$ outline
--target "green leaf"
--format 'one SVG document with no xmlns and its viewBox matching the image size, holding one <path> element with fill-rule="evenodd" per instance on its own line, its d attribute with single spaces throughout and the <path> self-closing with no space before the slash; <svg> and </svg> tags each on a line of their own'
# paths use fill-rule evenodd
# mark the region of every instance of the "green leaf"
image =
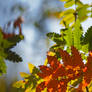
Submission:
<svg viewBox="0 0 92 92">
<path fill-rule="evenodd" d="M 76 11 L 73 9 L 69 9 L 67 10 L 66 10 L 60 13 L 60 17 L 63 17 L 67 15 L 68 17 L 68 14 L 72 14 Z"/>
<path fill-rule="evenodd" d="M 22 58 L 14 52 L 6 49 L 5 52 L 7 55 L 7 57 L 5 59 L 9 60 L 13 62 L 22 62 Z"/>
<path fill-rule="evenodd" d="M 89 44 L 85 44 L 84 46 L 83 44 L 81 50 L 85 52 L 86 53 L 88 53 Z"/>
<path fill-rule="evenodd" d="M 6 69 L 7 69 L 6 65 L 4 61 L 4 58 L 0 56 L 0 77 L 1 75 L 6 73 Z"/>
<path fill-rule="evenodd" d="M 92 26 L 89 28 L 88 29 L 86 33 L 85 33 L 84 37 L 83 41 L 84 39 L 83 44 L 88 44 L 89 45 L 88 49 L 90 50 L 88 51 L 92 50 Z"/>
<path fill-rule="evenodd" d="M 90 5 L 84 4 L 86 5 L 82 5 L 82 6 L 77 8 L 78 15 L 78 19 L 81 21 L 83 21 L 87 19 L 88 17 L 88 13 L 90 13 L 90 10 L 88 10 L 89 6 Z"/>
<path fill-rule="evenodd" d="M 83 5 L 83 3 L 79 0 L 77 0 L 76 5 L 78 5 L 78 7 L 84 6 Z"/>
<path fill-rule="evenodd" d="M 47 37 L 48 37 L 55 42 L 57 42 L 55 43 L 59 45 L 62 44 L 62 45 L 65 44 L 65 41 L 61 35 L 53 32 L 49 32 L 51 33 L 47 33 Z"/>
<path fill-rule="evenodd" d="M 81 25 L 80 26 L 80 21 L 77 19 L 75 24 L 73 32 L 74 42 L 74 46 L 78 49 L 82 48 L 81 47 L 81 43 L 80 45 L 81 41 L 81 39 L 80 41 L 82 34 L 82 30 L 80 29 Z"/>
<path fill-rule="evenodd" d="M 12 44 L 8 47 L 6 48 L 9 49 L 13 48 L 16 44 L 22 40 L 23 40 L 23 37 L 20 35 L 15 35 L 17 36 L 9 37 L 7 40 Z"/>
<path fill-rule="evenodd" d="M 65 42 L 66 40 L 66 45 L 68 46 L 72 46 L 73 44 L 73 40 L 72 29 L 70 28 L 69 27 L 67 31 L 66 29 L 65 35 L 67 36 L 64 36 Z"/>
<path fill-rule="evenodd" d="M 68 8 L 75 4 L 75 1 L 74 0 L 71 0 L 67 1 L 64 5 L 65 8 Z"/>
</svg>

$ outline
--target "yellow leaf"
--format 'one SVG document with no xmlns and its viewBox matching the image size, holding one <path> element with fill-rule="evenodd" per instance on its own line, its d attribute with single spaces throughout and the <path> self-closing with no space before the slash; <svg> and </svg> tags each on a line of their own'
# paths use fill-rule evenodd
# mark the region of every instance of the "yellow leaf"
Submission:
<svg viewBox="0 0 92 92">
<path fill-rule="evenodd" d="M 36 92 L 36 90 L 31 88 L 28 88 L 24 91 L 27 92 Z"/>
<path fill-rule="evenodd" d="M 33 70 L 35 66 L 33 64 L 29 63 L 28 64 L 28 65 L 30 73 L 32 73 Z"/>
<path fill-rule="evenodd" d="M 22 80 L 18 81 L 13 84 L 13 87 L 20 88 L 25 88 L 25 82 Z"/>
<path fill-rule="evenodd" d="M 69 15 L 64 17 L 61 21 L 60 24 L 64 25 L 64 21 L 67 25 L 68 24 L 72 23 L 75 19 L 74 15 L 73 14 L 69 14 Z"/>
<path fill-rule="evenodd" d="M 29 85 L 25 91 L 26 92 L 36 92 L 36 88 L 33 88 L 33 84 Z"/>
<path fill-rule="evenodd" d="M 51 51 L 50 50 L 47 54 L 50 56 L 55 56 L 55 53 Z"/>
<path fill-rule="evenodd" d="M 63 17 L 69 14 L 72 14 L 76 11 L 74 9 L 70 9 L 66 10 L 60 13 L 59 16 L 59 17 Z"/>
<path fill-rule="evenodd" d="M 48 59 L 46 57 L 44 64 L 45 65 L 47 65 L 48 61 Z"/>
<path fill-rule="evenodd" d="M 66 8 L 70 7 L 75 4 L 75 1 L 73 0 L 69 0 L 71 1 L 67 1 L 64 5 L 65 9 Z"/>
<path fill-rule="evenodd" d="M 26 73 L 22 72 L 20 72 L 20 76 L 23 78 L 29 77 L 30 75 Z"/>
</svg>

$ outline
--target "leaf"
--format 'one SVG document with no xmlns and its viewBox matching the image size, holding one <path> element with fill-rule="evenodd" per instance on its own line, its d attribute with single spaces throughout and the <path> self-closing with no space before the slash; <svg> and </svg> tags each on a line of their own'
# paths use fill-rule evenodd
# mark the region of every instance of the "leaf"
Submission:
<svg viewBox="0 0 92 92">
<path fill-rule="evenodd" d="M 75 24 L 73 32 L 74 42 L 74 46 L 78 49 L 82 48 L 81 47 L 81 43 L 80 45 L 81 41 L 82 31 L 80 28 L 81 24 L 80 26 L 80 21 L 77 19 Z"/>
<path fill-rule="evenodd" d="M 15 35 L 17 36 L 9 37 L 7 40 L 12 44 L 8 47 L 6 48 L 9 49 L 13 48 L 16 44 L 22 40 L 24 39 L 20 36 L 22 35 Z"/>
<path fill-rule="evenodd" d="M 65 25 L 64 24 L 64 22 L 68 25 L 69 24 L 75 20 L 74 14 L 69 14 L 64 17 L 63 18 L 60 23 L 61 24 Z"/>
<path fill-rule="evenodd" d="M 83 64 L 81 56 L 76 48 L 72 46 L 71 48 L 72 56 L 70 56 L 67 52 L 60 49 L 60 54 L 62 58 L 62 61 L 66 67 L 67 66 L 69 65 L 74 67 L 78 66 L 81 67 L 79 66 L 84 67 L 84 64 Z"/>
<path fill-rule="evenodd" d="M 83 44 L 81 50 L 85 52 L 85 53 L 89 53 L 88 52 L 89 45 L 87 44 L 84 45 Z"/>
<path fill-rule="evenodd" d="M 33 88 L 33 84 L 29 85 L 26 89 L 25 92 L 36 92 L 36 88 Z"/>
<path fill-rule="evenodd" d="M 21 62 L 22 62 L 22 58 L 14 52 L 9 50 L 5 50 L 5 52 L 7 55 L 7 57 L 5 59 L 9 60 L 13 62 L 18 62 L 16 63 Z"/>
<path fill-rule="evenodd" d="M 84 36 L 83 40 L 83 44 L 88 44 L 89 45 L 88 49 L 89 51 L 92 50 L 92 39 L 91 41 L 92 37 L 92 26 L 89 28 L 88 29 Z"/>
<path fill-rule="evenodd" d="M 62 39 L 61 35 L 53 32 L 54 33 L 48 33 L 47 36 L 48 37 L 52 40 L 58 44 L 65 44 L 65 42 L 63 38 Z"/>
<path fill-rule="evenodd" d="M 22 72 L 20 72 L 20 76 L 23 78 L 26 78 L 30 76 L 29 74 Z"/>
<path fill-rule="evenodd" d="M 45 65 L 49 64 L 48 63 L 48 61 L 46 57 L 44 64 Z"/>
<path fill-rule="evenodd" d="M 78 7 L 84 6 L 83 5 L 83 3 L 79 0 L 77 0 L 76 5 L 78 5 Z"/>
<path fill-rule="evenodd" d="M 0 56 L 0 77 L 1 75 L 6 73 L 6 69 L 7 69 L 6 65 L 4 61 L 4 58 Z"/>
<path fill-rule="evenodd" d="M 75 1 L 73 0 L 68 0 L 64 5 L 65 8 L 68 8 L 75 4 Z"/>
<path fill-rule="evenodd" d="M 62 76 L 66 76 L 65 70 L 63 66 L 62 67 L 62 63 L 61 65 L 60 63 L 55 56 L 47 56 L 48 60 L 48 64 L 50 64 L 50 66 L 41 65 L 39 66 L 41 71 L 41 72 L 38 73 L 38 76 L 42 78 L 43 78 L 43 83 L 42 81 L 39 85 L 38 83 L 37 89 L 36 87 L 37 92 L 39 92 L 45 89 L 46 87 L 48 92 L 49 89 L 50 90 L 51 87 L 54 92 L 57 91 L 55 90 L 59 91 L 58 86 L 63 80 L 62 78 L 64 77 Z M 61 91 L 64 87 L 66 90 L 66 85 L 68 81 L 66 82 L 65 80 L 64 84 L 60 85 L 60 87 L 62 87 Z M 58 79 L 58 77 L 63 77 L 60 79 L 60 83 L 57 79 Z"/>
<path fill-rule="evenodd" d="M 13 87 L 19 88 L 23 88 L 24 90 L 25 86 L 25 82 L 23 80 L 19 80 L 21 81 L 18 81 L 13 84 Z"/>
<path fill-rule="evenodd" d="M 86 83 L 89 84 L 91 82 L 92 76 L 92 72 L 91 74 L 92 70 L 92 57 L 89 53 L 89 56 L 87 58 L 87 62 L 85 66 L 86 66 L 86 71 L 84 73 L 84 78 Z"/>
<path fill-rule="evenodd" d="M 67 31 L 66 29 L 65 35 L 67 36 L 64 36 L 64 38 L 66 42 L 67 46 L 72 46 L 73 44 L 73 38 L 72 29 L 70 28 L 69 27 Z"/>
<path fill-rule="evenodd" d="M 80 8 L 79 6 L 77 10 L 78 12 L 78 19 L 81 21 L 83 21 L 87 19 L 88 17 L 88 13 L 90 13 L 89 9 L 88 11 L 89 5 L 85 4 L 86 5 L 82 5 Z"/>
<path fill-rule="evenodd" d="M 64 11 L 63 10 L 60 14 L 60 17 L 69 16 L 67 15 L 72 14 L 76 11 L 73 9 L 69 9 Z"/>
<path fill-rule="evenodd" d="M 29 63 L 28 64 L 28 65 L 30 73 L 32 73 L 35 66 L 33 64 Z"/>
</svg>

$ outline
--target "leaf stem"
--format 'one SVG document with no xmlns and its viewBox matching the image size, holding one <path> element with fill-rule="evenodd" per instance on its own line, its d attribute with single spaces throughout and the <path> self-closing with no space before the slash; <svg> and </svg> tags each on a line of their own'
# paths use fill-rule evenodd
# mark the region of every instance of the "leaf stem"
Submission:
<svg viewBox="0 0 92 92">
<path fill-rule="evenodd" d="M 75 19 L 75 23 L 77 19 L 77 15 L 76 6 L 76 0 L 75 1 L 75 14 L 74 12 Z"/>
<path fill-rule="evenodd" d="M 89 90 L 87 86 L 86 87 L 86 92 L 89 92 Z"/>
</svg>

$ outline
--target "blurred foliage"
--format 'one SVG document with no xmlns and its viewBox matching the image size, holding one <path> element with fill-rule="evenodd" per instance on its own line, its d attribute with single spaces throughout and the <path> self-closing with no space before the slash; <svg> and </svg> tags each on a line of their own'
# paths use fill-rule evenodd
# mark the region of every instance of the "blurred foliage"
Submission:
<svg viewBox="0 0 92 92">
<path fill-rule="evenodd" d="M 5 59 L 9 60 L 13 62 L 17 62 L 17 63 L 22 61 L 22 58 L 17 54 L 11 50 L 14 46 L 16 46 L 18 42 L 19 42 L 23 39 L 23 35 L 22 34 L 16 35 L 13 33 L 5 33 L 3 29 L 0 28 L 0 76 L 5 73 L 6 73 L 7 69 L 6 71 L 7 68 L 5 63 Z M 18 24 L 18 27 L 20 27 L 19 24 L 17 22 L 16 27 L 17 25 Z"/>
<path fill-rule="evenodd" d="M 23 80 L 18 81 L 13 84 L 13 87 L 19 88 L 23 90 L 25 91 L 23 92 L 92 92 L 88 90 L 91 90 L 92 72 L 91 66 L 92 67 L 92 44 L 91 37 L 92 39 L 92 26 L 90 26 L 90 27 L 84 35 L 83 33 L 84 31 L 82 27 L 81 22 L 85 21 L 89 17 L 91 17 L 91 15 L 89 15 L 91 12 L 92 11 L 87 8 L 91 7 L 91 6 L 87 4 L 83 4 L 80 0 L 59 0 L 65 2 L 64 5 L 65 8 L 69 8 L 69 9 L 66 10 L 61 12 L 55 13 L 47 13 L 49 17 L 50 16 L 55 15 L 55 16 L 59 15 L 58 18 L 62 18 L 61 22 L 59 23 L 61 24 L 65 27 L 64 28 L 60 30 L 60 35 L 59 33 L 55 33 L 53 32 L 47 33 L 47 37 L 56 43 L 52 46 L 47 53 L 47 57 L 44 63 L 44 65 L 40 65 L 37 69 L 34 65 L 30 64 L 29 65 L 30 74 L 24 73 L 20 73 L 21 77 L 25 79 Z M 40 27 L 40 25 L 36 23 L 34 24 L 38 27 Z M 75 9 L 70 8 L 70 7 L 75 6 Z M 84 59 L 86 62 L 85 64 L 83 61 Z"/>
<path fill-rule="evenodd" d="M 71 24 L 72 22 L 72 26 L 73 26 L 77 18 L 81 21 L 79 22 L 82 22 L 86 20 L 87 20 L 88 17 L 91 17 L 91 10 L 88 9 L 92 6 L 88 4 L 84 4 L 79 0 L 59 0 L 65 2 L 64 7 L 66 8 L 70 8 L 68 9 L 60 13 L 60 16 L 62 19 L 60 23 L 61 24 L 64 26 L 68 25 L 66 24 Z M 75 5 L 75 9 L 73 9 L 71 8 L 74 4 Z"/>
</svg>

